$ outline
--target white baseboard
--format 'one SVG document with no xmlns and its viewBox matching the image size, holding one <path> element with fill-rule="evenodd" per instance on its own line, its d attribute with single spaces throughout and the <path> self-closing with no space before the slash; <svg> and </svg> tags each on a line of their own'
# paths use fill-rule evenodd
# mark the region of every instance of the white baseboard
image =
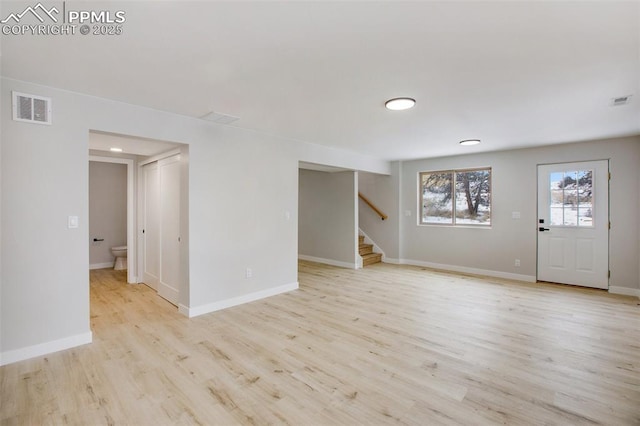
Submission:
<svg viewBox="0 0 640 426">
<path fill-rule="evenodd" d="M 298 282 L 293 282 L 295 283 L 288 284 L 236 297 L 209 304 L 193 307 L 188 307 L 181 304 L 179 306 L 179 312 L 190 318 L 201 315 L 217 311 L 242 304 L 251 302 L 273 296 L 295 290 L 299 288 Z"/>
<path fill-rule="evenodd" d="M 480 269 L 461 266 L 444 264 L 406 259 L 391 259 L 387 258 L 385 262 L 389 263 L 404 264 L 408 265 L 419 266 L 453 272 L 465 273 L 506 279 L 528 282 L 537 282 L 536 276 L 510 273 L 506 272 Z"/>
<path fill-rule="evenodd" d="M 178 312 L 185 316 L 190 317 L 189 313 L 190 309 L 190 308 L 182 304 L 178 304 Z"/>
<path fill-rule="evenodd" d="M 109 268 L 113 268 L 114 266 L 114 262 L 108 262 L 104 263 L 90 264 L 90 270 L 97 269 Z"/>
<path fill-rule="evenodd" d="M 37 357 L 64 350 L 90 343 L 92 342 L 92 332 L 85 333 L 53 341 L 14 350 L 7 351 L 0 354 L 0 366 L 9 364 Z"/>
<path fill-rule="evenodd" d="M 357 269 L 357 262 L 353 263 L 344 262 L 331 259 L 320 258 L 306 255 L 299 254 L 298 257 L 299 260 L 311 261 L 313 262 L 327 264 L 333 266 L 341 267 L 351 269 Z"/>
<path fill-rule="evenodd" d="M 624 295 L 629 296 L 634 296 L 640 298 L 640 289 L 636 289 L 624 287 L 616 286 L 610 286 L 608 292 L 614 294 Z"/>
</svg>

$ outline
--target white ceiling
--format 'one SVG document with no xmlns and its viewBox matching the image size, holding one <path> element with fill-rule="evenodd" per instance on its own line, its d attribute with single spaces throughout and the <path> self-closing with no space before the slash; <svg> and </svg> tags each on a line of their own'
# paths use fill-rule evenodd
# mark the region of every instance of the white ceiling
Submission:
<svg viewBox="0 0 640 426">
<path fill-rule="evenodd" d="M 640 134 L 640 2 L 505 2 L 362 2 L 211 2 L 168 1 L 162 2 L 82 2 L 84 9 L 125 10 L 126 18 L 121 36 L 2 36 L 2 75 L 194 117 L 213 111 L 240 117 L 233 126 L 359 152 L 385 159 L 404 159 L 437 156 Z M 409 95 L 418 101 L 414 109 L 405 112 L 387 111 L 383 106 L 385 99 Z M 1 2 L 2 18 L 33 3 Z M 611 98 L 633 94 L 629 105 L 610 107 Z M 484 143 L 474 147 L 460 147 L 459 140 L 479 137 Z"/>
</svg>

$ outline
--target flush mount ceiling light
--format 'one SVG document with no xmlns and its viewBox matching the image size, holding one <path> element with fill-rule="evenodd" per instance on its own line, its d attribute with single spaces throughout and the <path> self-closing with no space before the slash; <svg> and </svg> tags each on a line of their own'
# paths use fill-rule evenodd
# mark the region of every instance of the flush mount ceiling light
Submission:
<svg viewBox="0 0 640 426">
<path fill-rule="evenodd" d="M 459 141 L 460 145 L 469 146 L 476 145 L 480 143 L 481 141 L 478 139 L 469 139 L 465 140 Z"/>
<path fill-rule="evenodd" d="M 111 146 L 110 151 L 115 152 L 123 152 L 123 149 L 122 148 L 112 147 Z"/>
<path fill-rule="evenodd" d="M 385 102 L 385 107 L 390 110 L 394 110 L 397 111 L 409 109 L 413 107 L 416 103 L 415 99 L 404 97 L 394 98 L 389 100 Z"/>
</svg>

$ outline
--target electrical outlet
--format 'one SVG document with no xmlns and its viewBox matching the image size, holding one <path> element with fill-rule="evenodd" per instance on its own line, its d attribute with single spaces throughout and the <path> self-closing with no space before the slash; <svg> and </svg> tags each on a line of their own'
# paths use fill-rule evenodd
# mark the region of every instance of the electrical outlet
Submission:
<svg viewBox="0 0 640 426">
<path fill-rule="evenodd" d="M 519 267 L 521 266 L 520 259 L 515 259 L 515 267 Z"/>
<path fill-rule="evenodd" d="M 252 269 L 250 268 L 246 268 L 246 278 L 252 278 Z"/>
</svg>

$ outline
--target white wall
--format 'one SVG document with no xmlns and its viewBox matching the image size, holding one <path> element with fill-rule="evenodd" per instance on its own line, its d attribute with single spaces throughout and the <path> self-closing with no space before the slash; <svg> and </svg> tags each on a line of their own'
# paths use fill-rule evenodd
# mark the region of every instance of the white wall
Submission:
<svg viewBox="0 0 640 426">
<path fill-rule="evenodd" d="M 2 120 L 1 134 L 2 152 L 2 251 L 3 255 L 1 316 L 2 320 L 1 346 L 3 363 L 39 352 L 39 344 L 48 344 L 53 348 L 80 344 L 91 340 L 89 324 L 88 249 L 88 130 L 76 122 L 76 118 L 82 120 L 85 114 L 74 106 L 70 95 L 56 96 L 59 112 L 53 115 L 54 124 L 49 126 L 15 122 L 11 120 L 11 86 L 20 91 L 53 95 L 54 91 L 35 89 L 23 84 L 10 85 L 3 82 L 0 96 Z M 67 229 L 68 215 L 77 215 L 80 221 L 77 229 Z M 69 109 L 69 115 L 60 112 Z"/>
<path fill-rule="evenodd" d="M 636 264 L 640 258 L 640 229 L 638 218 L 640 202 L 640 137 L 615 139 L 550 146 L 537 148 L 438 158 L 402 162 L 399 167 L 401 179 L 396 193 L 400 194 L 399 202 L 400 232 L 396 235 L 400 252 L 397 259 L 386 259 L 396 262 L 438 266 L 454 270 L 469 271 L 530 280 L 536 278 L 537 204 L 537 164 L 609 159 L 612 176 L 610 184 L 610 217 L 612 225 L 610 233 L 610 284 L 612 291 L 640 295 L 640 273 Z M 418 202 L 418 173 L 422 171 L 492 166 L 492 229 L 465 227 L 417 226 Z M 370 197 L 388 201 L 392 210 L 393 191 L 386 186 L 395 185 L 389 177 L 375 177 L 372 183 L 365 183 L 363 187 L 373 188 Z M 362 221 L 367 227 L 364 231 L 371 235 L 383 235 L 378 242 L 383 250 L 393 253 L 394 242 L 386 242 L 394 232 L 385 230 L 385 223 Z M 514 211 L 521 212 L 521 220 L 511 219 Z M 521 260 L 520 268 L 513 266 L 516 258 Z M 404 212 L 410 212 L 410 216 L 405 216 Z"/>
<path fill-rule="evenodd" d="M 371 172 L 386 175 L 391 174 L 391 162 L 380 160 L 372 157 L 338 149 L 312 144 L 293 143 L 295 144 L 290 144 L 289 149 L 293 156 L 303 162 L 314 163 L 320 165 L 327 165 L 346 169 Z"/>
<path fill-rule="evenodd" d="M 114 262 L 114 257 L 111 252 L 111 247 L 127 245 L 127 164 L 121 164 L 90 161 L 89 166 L 89 259 L 90 265 L 98 266 Z M 92 241 L 95 239 L 103 239 L 104 241 Z"/>
<path fill-rule="evenodd" d="M 358 261 L 357 256 L 357 173 L 351 171 L 331 173 L 300 169 L 299 174 L 298 245 L 299 258 L 321 262 L 356 269 Z"/>
<path fill-rule="evenodd" d="M 388 163 L 342 151 L 278 138 L 191 118 L 9 79 L 1 79 L 1 219 L 2 254 L 0 364 L 90 342 L 88 266 L 88 131 L 93 130 L 188 144 L 188 236 L 188 288 L 181 311 L 189 315 L 199 314 L 297 287 L 298 160 L 388 174 Z M 11 90 L 51 97 L 53 101 L 53 125 L 47 126 L 16 122 L 11 119 Z M 79 215 L 79 229 L 67 229 L 68 215 Z M 253 269 L 253 278 L 245 279 L 245 269 Z"/>
</svg>

